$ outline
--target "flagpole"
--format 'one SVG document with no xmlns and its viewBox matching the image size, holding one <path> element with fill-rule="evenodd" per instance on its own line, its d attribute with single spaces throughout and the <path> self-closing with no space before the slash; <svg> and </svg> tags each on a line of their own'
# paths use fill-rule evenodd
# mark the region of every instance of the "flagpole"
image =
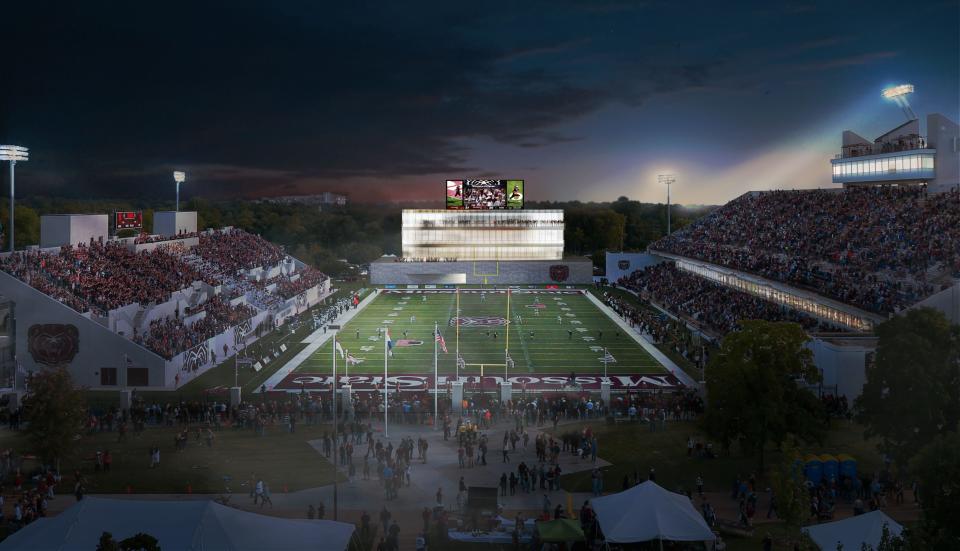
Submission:
<svg viewBox="0 0 960 551">
<path fill-rule="evenodd" d="M 509 325 L 511 324 L 510 315 L 510 301 L 511 293 L 509 287 L 507 289 L 507 310 L 505 318 L 505 327 L 506 331 L 505 346 L 505 373 L 504 382 L 506 382 L 509 378 L 508 374 L 507 359 L 509 355 Z"/>
<path fill-rule="evenodd" d="M 608 352 L 606 347 L 604 347 L 604 354 L 603 358 L 604 366 L 604 376 L 606 379 L 607 375 Z"/>
<path fill-rule="evenodd" d="M 436 431 L 438 422 L 438 353 L 437 349 L 439 337 L 438 325 L 435 321 L 434 350 L 434 420 L 433 424 Z"/>
<path fill-rule="evenodd" d="M 387 391 L 388 383 L 387 385 L 388 369 L 388 345 L 387 328 L 384 328 L 384 385 L 383 399 L 384 403 L 384 437 L 389 439 L 388 430 L 388 395 Z"/>
<path fill-rule="evenodd" d="M 337 398 L 337 372 L 336 368 L 337 342 L 337 332 L 333 331 L 332 364 L 332 372 L 333 376 L 332 389 L 333 440 L 333 448 L 334 478 L 333 485 L 333 519 L 337 521 L 338 497 L 337 477 L 338 465 L 337 461 L 338 435 Z"/>
<path fill-rule="evenodd" d="M 460 315 L 460 301 L 459 286 L 456 290 L 456 308 L 455 312 L 456 340 L 456 356 L 455 360 L 456 368 L 455 375 L 456 373 L 456 380 L 459 381 L 459 365 L 460 361 L 459 348 L 459 337 Z"/>
</svg>

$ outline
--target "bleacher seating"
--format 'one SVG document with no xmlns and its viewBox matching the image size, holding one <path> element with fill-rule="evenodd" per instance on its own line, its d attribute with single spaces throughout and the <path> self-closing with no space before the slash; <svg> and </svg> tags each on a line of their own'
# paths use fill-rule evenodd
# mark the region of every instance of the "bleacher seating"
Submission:
<svg viewBox="0 0 960 551">
<path fill-rule="evenodd" d="M 630 276 L 620 280 L 617 284 L 640 293 L 643 297 L 660 305 L 674 314 L 688 318 L 718 336 L 725 334 L 738 328 L 738 323 L 743 320 L 760 319 L 771 321 L 791 321 L 799 323 L 809 330 L 835 330 L 839 329 L 807 315 L 778 305 L 738 290 L 726 287 L 680 269 L 673 262 L 666 262 L 633 272 Z"/>
<path fill-rule="evenodd" d="M 324 281 L 327 276 L 311 267 L 299 269 L 297 278 L 282 274 L 270 280 L 277 286 L 270 292 L 265 284 L 252 281 L 243 273 L 258 268 L 272 269 L 287 257 L 283 248 L 242 230 L 232 229 L 188 235 L 199 238 L 199 244 L 188 249 L 179 241 L 161 236 L 141 236 L 134 243 L 163 243 L 154 250 L 137 252 L 123 242 L 94 243 L 43 251 L 18 251 L 0 259 L 0 269 L 80 313 L 90 312 L 103 322 L 111 311 L 137 303 L 141 310 L 128 318 L 133 326 L 132 339 L 168 359 L 254 316 L 259 312 L 273 310 L 290 298 Z M 173 293 L 186 289 L 195 282 L 203 282 L 220 290 L 194 296 L 213 297 L 197 303 L 191 301 L 186 311 L 175 309 L 174 315 L 152 320 L 147 327 L 137 327 L 148 308 L 171 300 Z M 185 324 L 182 318 L 193 316 L 201 311 L 207 312 L 200 320 Z M 229 305 L 230 300 L 245 296 L 247 304 Z"/>
<path fill-rule="evenodd" d="M 650 249 L 701 260 L 812 290 L 823 295 L 873 312 L 890 313 L 911 305 L 942 288 L 944 275 L 960 273 L 960 195 L 957 191 L 928 195 L 922 186 L 760 192 L 744 195 L 679 231 L 654 243 Z"/>
</svg>

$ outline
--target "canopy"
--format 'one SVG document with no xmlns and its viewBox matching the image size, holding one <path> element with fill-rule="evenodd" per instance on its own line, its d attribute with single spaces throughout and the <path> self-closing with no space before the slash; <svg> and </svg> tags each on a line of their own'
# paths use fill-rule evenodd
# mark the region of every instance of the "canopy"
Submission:
<svg viewBox="0 0 960 551">
<path fill-rule="evenodd" d="M 686 496 L 668 491 L 650 480 L 622 492 L 598 498 L 592 499 L 591 504 L 601 528 L 608 542 L 615 543 L 628 543 L 654 540 L 683 541 L 713 541 L 715 536 L 703 518 Z"/>
<path fill-rule="evenodd" d="M 352 524 L 322 520 L 283 519 L 252 513 L 221 505 L 209 500 L 170 501 L 166 500 L 135 500 L 86 497 L 57 516 L 41 519 L 26 526 L 0 543 L 0 550 L 95 550 L 103 532 L 109 532 L 117 542 L 141 532 L 155 537 L 162 549 L 179 550 L 213 550 L 240 551 L 325 549 L 345 550 L 355 528 Z"/>
<path fill-rule="evenodd" d="M 539 541 L 547 543 L 558 543 L 574 541 L 583 541 L 585 536 L 579 523 L 570 519 L 556 519 L 556 520 L 537 522 L 536 526 L 539 536 Z"/>
<path fill-rule="evenodd" d="M 890 535 L 900 535 L 903 527 L 880 510 L 864 514 L 838 521 L 809 526 L 801 529 L 823 550 L 836 550 L 838 542 L 843 545 L 843 549 L 860 550 L 864 542 L 873 548 L 877 548 L 881 539 L 884 524 L 887 524 Z"/>
</svg>

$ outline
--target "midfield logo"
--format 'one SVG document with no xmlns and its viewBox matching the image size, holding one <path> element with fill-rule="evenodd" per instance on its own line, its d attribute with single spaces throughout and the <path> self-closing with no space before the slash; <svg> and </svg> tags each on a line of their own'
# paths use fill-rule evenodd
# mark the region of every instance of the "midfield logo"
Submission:
<svg viewBox="0 0 960 551">
<path fill-rule="evenodd" d="M 448 325 L 453 326 L 457 325 L 458 319 L 460 327 L 496 326 L 501 326 L 506 325 L 506 320 L 502 317 L 486 316 L 484 317 L 456 317 L 450 318 Z"/>
</svg>

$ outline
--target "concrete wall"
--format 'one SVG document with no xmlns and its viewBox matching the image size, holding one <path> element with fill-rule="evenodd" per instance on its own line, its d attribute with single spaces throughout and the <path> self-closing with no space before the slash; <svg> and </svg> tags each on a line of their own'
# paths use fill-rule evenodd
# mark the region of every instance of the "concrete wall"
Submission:
<svg viewBox="0 0 960 551">
<path fill-rule="evenodd" d="M 448 284 L 452 283 L 475 284 L 590 284 L 592 280 L 592 262 L 586 258 L 572 258 L 563 260 L 541 261 L 496 261 L 426 262 L 408 262 L 378 261 L 371 264 L 370 269 L 371 283 L 375 285 L 396 284 Z M 566 267 L 568 275 L 564 281 L 556 281 L 551 276 L 551 267 Z"/>
<path fill-rule="evenodd" d="M 176 235 L 182 233 L 191 233 L 197 231 L 197 213 L 194 211 L 160 211 L 154 213 L 153 230 L 153 234 L 168 236 Z"/>
<path fill-rule="evenodd" d="M 41 215 L 41 235 L 40 248 L 56 247 L 67 245 L 89 244 L 90 240 L 99 241 L 105 241 L 109 238 L 108 215 L 92 215 L 69 214 L 65 215 Z"/>
<path fill-rule="evenodd" d="M 72 326 L 76 328 L 79 343 L 78 352 L 66 365 L 77 386 L 100 387 L 100 369 L 104 367 L 118 368 L 118 385 L 124 385 L 126 356 L 130 358 L 131 365 L 136 368 L 148 368 L 149 386 L 161 386 L 164 382 L 165 362 L 163 358 L 125 338 L 7 274 L 0 271 L 0 293 L 8 297 L 15 303 L 16 345 L 17 358 L 28 372 L 36 371 L 45 366 L 35 361 L 29 350 L 28 334 L 31 326 L 53 324 Z M 57 346 L 52 341 L 49 346 Z"/>
<path fill-rule="evenodd" d="M 930 192 L 943 192 L 960 185 L 960 128 L 957 123 L 940 114 L 929 114 L 927 118 L 927 137 L 929 146 L 936 149 L 935 171 L 936 177 L 929 187 Z"/>
<path fill-rule="evenodd" d="M 606 252 L 605 271 L 605 276 L 609 282 L 614 283 L 621 278 L 629 275 L 634 271 L 658 264 L 666 260 L 665 259 L 649 253 L 636 253 Z"/>
<path fill-rule="evenodd" d="M 960 324 L 960 278 L 954 284 L 946 288 L 909 308 L 911 309 L 925 307 L 933 308 L 940 311 L 953 323 Z"/>
<path fill-rule="evenodd" d="M 834 393 L 834 388 L 837 396 L 846 396 L 850 403 L 861 394 L 863 385 L 867 379 L 865 371 L 867 354 L 874 350 L 873 345 L 865 342 L 861 345 L 853 344 L 839 344 L 815 338 L 807 345 L 813 352 L 815 365 L 821 372 L 823 376 L 823 388 L 825 393 Z"/>
</svg>

